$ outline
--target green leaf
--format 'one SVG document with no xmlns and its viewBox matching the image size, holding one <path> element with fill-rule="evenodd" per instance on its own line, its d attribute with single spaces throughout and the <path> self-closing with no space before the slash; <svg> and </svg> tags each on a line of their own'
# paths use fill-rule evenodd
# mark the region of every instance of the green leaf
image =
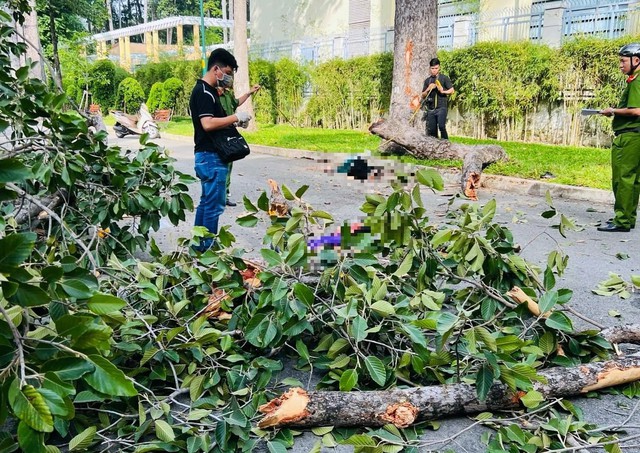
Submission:
<svg viewBox="0 0 640 453">
<path fill-rule="evenodd" d="M 49 304 L 51 300 L 49 294 L 37 286 L 20 283 L 15 293 L 11 296 L 10 300 L 23 307 L 35 307 Z"/>
<path fill-rule="evenodd" d="M 126 302 L 119 298 L 108 294 L 98 293 L 92 296 L 87 302 L 88 308 L 94 313 L 100 315 L 107 314 L 118 311 L 126 306 Z"/>
<path fill-rule="evenodd" d="M 522 403 L 528 408 L 532 409 L 538 406 L 544 399 L 543 395 L 539 391 L 531 390 L 525 395 L 521 398 Z"/>
<path fill-rule="evenodd" d="M 370 376 L 377 384 L 381 386 L 385 384 L 386 380 L 386 370 L 384 365 L 381 360 L 374 356 L 367 356 L 364 360 L 366 368 Z"/>
<path fill-rule="evenodd" d="M 276 266 L 282 264 L 282 259 L 280 255 L 276 252 L 272 250 L 268 249 L 261 249 L 260 253 L 267 263 L 271 266 Z"/>
<path fill-rule="evenodd" d="M 553 329 L 560 330 L 567 332 L 572 332 L 573 328 L 571 320 L 564 314 L 556 311 L 554 312 L 545 320 L 545 324 L 549 327 Z"/>
<path fill-rule="evenodd" d="M 411 268 L 412 268 L 414 255 L 412 251 L 407 254 L 398 268 L 393 274 L 393 275 L 398 277 L 402 277 L 406 276 Z"/>
<path fill-rule="evenodd" d="M 556 350 L 556 342 L 554 334 L 552 331 L 547 331 L 538 339 L 538 345 L 542 351 L 546 354 L 550 354 Z"/>
<path fill-rule="evenodd" d="M 312 307 L 315 299 L 314 291 L 308 286 L 303 283 L 296 282 L 293 286 L 293 290 L 296 297 L 303 303 L 308 307 Z"/>
<path fill-rule="evenodd" d="M 493 383 L 494 376 L 493 372 L 489 365 L 484 364 L 480 369 L 477 374 L 476 381 L 476 392 L 479 400 L 484 401 L 486 398 L 490 390 Z"/>
<path fill-rule="evenodd" d="M 284 446 L 281 442 L 275 441 L 270 441 L 272 442 L 267 442 L 267 447 L 270 453 L 286 453 L 287 449 L 285 445 Z"/>
<path fill-rule="evenodd" d="M 371 305 L 371 309 L 384 317 L 386 317 L 395 314 L 395 309 L 392 304 L 388 302 L 383 300 L 379 300 Z"/>
<path fill-rule="evenodd" d="M 439 334 L 442 335 L 444 334 L 454 327 L 459 318 L 455 315 L 447 312 L 443 312 L 438 315 L 437 321 L 437 325 L 436 329 Z"/>
<path fill-rule="evenodd" d="M 33 176 L 31 170 L 18 159 L 12 158 L 8 158 L 4 159 L 0 159 L 0 184 L 15 182 L 20 182 L 30 178 Z"/>
<path fill-rule="evenodd" d="M 92 296 L 93 292 L 86 284 L 79 280 L 62 280 L 59 284 L 67 294 L 71 297 L 79 299 L 86 299 Z"/>
<path fill-rule="evenodd" d="M 444 189 L 444 183 L 442 177 L 438 171 L 434 169 L 430 168 L 419 169 L 416 175 L 417 179 L 420 184 L 427 186 L 439 191 Z"/>
<path fill-rule="evenodd" d="M 43 371 L 51 371 L 62 381 L 72 381 L 77 379 L 94 370 L 95 368 L 93 364 L 82 359 L 73 357 L 65 357 L 67 358 L 56 359 L 46 362 L 43 367 Z"/>
<path fill-rule="evenodd" d="M 542 295 L 539 299 L 538 303 L 541 313 L 545 313 L 552 309 L 556 305 L 558 301 L 558 292 L 554 290 L 551 290 Z"/>
<path fill-rule="evenodd" d="M 367 335 L 367 329 L 368 327 L 367 322 L 362 316 L 358 315 L 353 319 L 351 326 L 351 335 L 356 342 L 359 342 L 365 339 Z"/>
<path fill-rule="evenodd" d="M 87 428 L 83 431 L 71 439 L 69 443 L 69 451 L 75 451 L 84 450 L 88 448 L 92 443 L 96 433 L 96 426 L 92 426 Z"/>
<path fill-rule="evenodd" d="M 18 440 L 18 444 L 23 452 L 34 453 L 46 453 L 46 449 L 44 443 L 44 435 L 42 432 L 38 432 L 33 429 L 22 420 L 18 425 L 17 432 Z"/>
<path fill-rule="evenodd" d="M 426 348 L 427 346 L 427 342 L 422 330 L 415 326 L 410 324 L 405 324 L 401 326 L 403 331 L 407 333 L 411 341 L 422 346 Z"/>
<path fill-rule="evenodd" d="M 155 420 L 155 428 L 156 436 L 161 440 L 165 442 L 172 442 L 175 440 L 175 436 L 173 428 L 166 421 L 162 420 Z"/>
<path fill-rule="evenodd" d="M 291 201 L 295 199 L 295 197 L 294 195 L 288 187 L 284 184 L 282 184 L 281 188 L 283 196 L 284 196 L 286 200 Z"/>
<path fill-rule="evenodd" d="M 237 217 L 236 219 L 236 223 L 241 226 L 243 227 L 250 228 L 254 227 L 258 224 L 259 220 L 259 218 L 253 214 L 248 214 L 246 215 Z"/>
<path fill-rule="evenodd" d="M 355 434 L 339 443 L 346 445 L 351 445 L 358 446 L 373 447 L 377 445 L 377 442 L 371 437 L 367 435 L 363 434 Z"/>
<path fill-rule="evenodd" d="M 350 391 L 357 385 L 358 379 L 358 375 L 356 369 L 351 369 L 349 370 L 345 370 L 340 377 L 339 386 L 340 391 Z"/>
<path fill-rule="evenodd" d="M 16 417 L 21 420 L 34 430 L 40 432 L 53 432 L 53 418 L 51 412 L 42 395 L 31 385 L 25 385 L 21 390 L 19 381 L 16 377 L 9 387 L 8 396 L 9 403 Z"/>
<path fill-rule="evenodd" d="M 18 266 L 24 262 L 30 255 L 33 249 L 37 237 L 35 233 L 22 233 L 20 234 L 11 234 L 0 240 L 0 250 L 2 250 L 2 254 L 0 256 L 0 269 L 5 269 Z"/>
<path fill-rule="evenodd" d="M 95 366 L 95 370 L 91 373 L 84 376 L 84 380 L 93 388 L 98 391 L 113 396 L 134 396 L 138 394 L 131 379 L 127 378 L 123 372 L 108 360 L 101 356 L 97 355 L 90 355 L 89 360 Z"/>
</svg>

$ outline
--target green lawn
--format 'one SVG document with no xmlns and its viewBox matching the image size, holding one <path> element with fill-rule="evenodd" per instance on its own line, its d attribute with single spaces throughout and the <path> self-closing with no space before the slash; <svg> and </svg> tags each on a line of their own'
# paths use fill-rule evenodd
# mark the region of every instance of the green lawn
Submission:
<svg viewBox="0 0 640 453">
<path fill-rule="evenodd" d="M 546 180 L 555 183 L 609 189 L 611 175 L 609 150 L 600 148 L 574 147 L 517 142 L 501 142 L 494 140 L 479 140 L 463 137 L 452 137 L 453 142 L 468 144 L 491 143 L 503 146 L 509 157 L 509 161 L 491 165 L 485 171 L 489 173 L 537 180 L 547 171 L 556 177 Z M 360 153 L 366 150 L 376 150 L 382 139 L 363 131 L 318 129 L 319 128 L 297 128 L 290 125 L 260 125 L 257 132 L 243 132 L 249 143 L 286 148 L 328 152 Z M 192 136 L 193 131 L 190 118 L 179 117 L 166 124 L 161 124 L 161 130 L 171 134 Z M 425 161 L 408 157 L 405 161 L 440 167 L 461 167 L 461 161 Z"/>
</svg>

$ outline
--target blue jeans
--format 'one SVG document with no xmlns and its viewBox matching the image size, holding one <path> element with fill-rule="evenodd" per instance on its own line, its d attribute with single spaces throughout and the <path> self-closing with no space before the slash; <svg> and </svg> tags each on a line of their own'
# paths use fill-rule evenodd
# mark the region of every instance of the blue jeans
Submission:
<svg viewBox="0 0 640 453">
<path fill-rule="evenodd" d="M 196 211 L 195 226 L 203 226 L 207 228 L 210 233 L 217 234 L 219 217 L 223 212 L 225 208 L 226 198 L 226 181 L 228 173 L 228 164 L 222 162 L 216 152 L 199 152 L 195 154 L 195 169 L 196 175 L 201 181 L 202 192 L 199 204 Z M 210 247 L 212 243 L 212 238 L 206 238 L 201 241 L 200 248 L 204 250 Z"/>
</svg>

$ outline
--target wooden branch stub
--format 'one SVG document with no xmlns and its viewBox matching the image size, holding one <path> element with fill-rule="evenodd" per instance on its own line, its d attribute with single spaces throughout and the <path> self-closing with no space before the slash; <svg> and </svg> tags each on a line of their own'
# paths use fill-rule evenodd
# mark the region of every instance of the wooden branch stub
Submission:
<svg viewBox="0 0 640 453">
<path fill-rule="evenodd" d="M 283 425 L 284 424 L 293 424 L 309 415 L 307 408 L 309 401 L 308 393 L 303 389 L 296 387 L 290 389 L 284 394 L 259 407 L 258 411 L 266 415 L 258 424 L 258 428 L 264 428 Z"/>
<path fill-rule="evenodd" d="M 530 313 L 537 317 L 541 316 L 541 312 L 538 304 L 532 299 L 518 286 L 515 286 L 505 294 L 510 297 L 519 304 L 526 304 L 528 309 Z"/>
</svg>

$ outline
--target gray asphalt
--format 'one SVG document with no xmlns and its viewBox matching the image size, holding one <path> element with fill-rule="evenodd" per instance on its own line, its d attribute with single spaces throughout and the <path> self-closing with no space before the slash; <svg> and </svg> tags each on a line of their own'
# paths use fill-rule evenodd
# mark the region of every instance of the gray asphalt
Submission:
<svg viewBox="0 0 640 453">
<path fill-rule="evenodd" d="M 522 256 L 534 263 L 545 267 L 548 253 L 558 247 L 570 256 L 566 273 L 558 281 L 557 286 L 572 289 L 574 294 L 571 304 L 577 311 L 604 326 L 640 322 L 640 293 L 634 292 L 629 299 L 596 296 L 591 291 L 612 272 L 620 274 L 627 282 L 632 274 L 640 274 L 640 228 L 629 233 L 601 233 L 594 226 L 612 216 L 611 196 L 609 192 L 541 185 L 537 182 L 515 180 L 511 178 L 490 177 L 487 186 L 479 191 L 480 205 L 495 198 L 498 206 L 496 220 L 510 228 L 516 240 L 522 247 Z M 294 189 L 304 184 L 310 185 L 304 199 L 316 208 L 330 212 L 338 220 L 357 219 L 365 194 L 373 192 L 390 193 L 388 182 L 362 183 L 351 180 L 342 174 L 330 175 L 322 171 L 325 165 L 315 161 L 311 152 L 285 152 L 289 157 L 276 156 L 281 151 L 253 145 L 254 153 L 234 165 L 231 186 L 231 199 L 238 202 L 238 206 L 226 209 L 221 219 L 221 225 L 231 225 L 231 230 L 238 240 L 237 245 L 251 253 L 259 253 L 266 224 L 260 224 L 255 228 L 243 228 L 235 223 L 235 218 L 244 211 L 241 201 L 243 194 L 255 201 L 263 190 L 269 190 L 266 181 L 269 177 Z M 583 409 L 588 422 L 610 425 L 625 419 L 636 402 L 621 396 L 603 395 L 597 399 L 578 398 L 573 401 Z M 426 451 L 485 452 L 480 437 L 484 429 L 475 427 L 453 440 L 420 451 Z M 456 175 L 448 175 L 444 192 L 425 196 L 425 202 L 434 223 L 443 222 L 450 197 L 457 192 Z M 181 140 L 161 139 L 156 142 L 169 149 L 179 170 L 194 175 L 192 141 L 186 138 Z M 552 187 L 554 207 L 577 224 L 582 230 L 568 232 L 565 239 L 557 230 L 558 216 L 545 220 L 540 214 L 548 208 L 543 195 L 546 187 Z M 176 244 L 177 237 L 189 237 L 193 219 L 193 212 L 177 228 L 165 221 L 156 236 L 160 246 L 169 249 Z M 425 442 L 431 442 L 448 438 L 473 423 L 467 418 L 455 418 L 443 421 L 439 430 L 427 433 Z M 306 433 L 297 442 L 294 451 L 309 451 L 317 439 Z M 139 144 L 134 136 L 121 139 L 110 138 L 110 143 L 135 149 Z M 200 187 L 196 182 L 189 190 L 196 204 L 200 195 Z M 574 317 L 576 328 L 592 328 L 589 324 Z M 636 447 L 625 448 L 624 452 L 640 452 L 640 442 Z M 640 413 L 636 413 L 632 424 L 640 425 Z M 343 446 L 334 451 L 352 451 Z M 611 316 L 612 309 L 620 316 Z M 469 201 L 459 200 L 456 204 Z"/>
</svg>

